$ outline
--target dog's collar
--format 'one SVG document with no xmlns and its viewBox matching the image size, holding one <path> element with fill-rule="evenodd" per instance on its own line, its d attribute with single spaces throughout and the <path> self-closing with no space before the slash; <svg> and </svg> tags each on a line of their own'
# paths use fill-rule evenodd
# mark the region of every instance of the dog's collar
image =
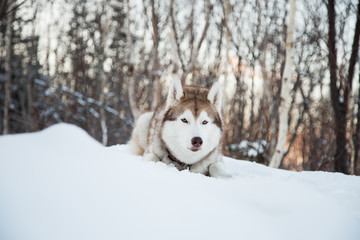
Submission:
<svg viewBox="0 0 360 240">
<path fill-rule="evenodd" d="M 182 168 L 186 169 L 190 169 L 191 167 L 191 165 L 187 164 L 183 162 L 182 162 L 172 155 L 170 151 L 165 147 L 165 149 L 168 155 L 168 157 L 172 162 L 177 164 L 181 166 Z"/>
</svg>

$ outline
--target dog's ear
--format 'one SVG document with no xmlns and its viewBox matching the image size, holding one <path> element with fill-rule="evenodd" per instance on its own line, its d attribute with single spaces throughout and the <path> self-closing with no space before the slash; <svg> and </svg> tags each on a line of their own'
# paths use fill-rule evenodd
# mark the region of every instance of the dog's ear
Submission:
<svg viewBox="0 0 360 240">
<path fill-rule="evenodd" d="M 211 88 L 207 96 L 207 97 L 211 104 L 213 104 L 219 113 L 221 113 L 222 103 L 222 92 L 221 87 L 219 82 L 215 82 Z"/>
<path fill-rule="evenodd" d="M 183 91 L 180 79 L 176 77 L 177 78 L 174 78 L 170 86 L 166 102 L 166 108 L 167 108 L 175 103 L 180 100 L 180 99 L 183 95 Z"/>
</svg>

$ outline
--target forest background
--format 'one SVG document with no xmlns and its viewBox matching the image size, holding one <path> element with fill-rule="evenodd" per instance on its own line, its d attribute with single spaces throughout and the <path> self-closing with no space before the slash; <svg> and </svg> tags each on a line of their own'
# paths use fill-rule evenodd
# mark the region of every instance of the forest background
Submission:
<svg viewBox="0 0 360 240">
<path fill-rule="evenodd" d="M 153 110 L 166 95 L 170 81 L 174 76 L 181 78 L 183 84 L 193 84 L 209 87 L 216 81 L 220 81 L 224 90 L 225 154 L 229 156 L 269 164 L 274 153 L 279 133 L 279 109 L 286 56 L 288 21 L 291 11 L 289 1 L 281 0 L 248 1 L 244 0 L 172 0 L 168 1 L 150 0 L 76 0 L 72 1 L 18 0 L 0 0 L 0 134 L 7 134 L 38 131 L 58 122 L 73 123 L 83 128 L 93 137 L 105 145 L 123 144 L 128 141 L 136 118 L 143 112 Z M 360 100 L 359 68 L 360 4 L 353 0 L 333 0 L 313 1 L 297 0 L 296 5 L 294 39 L 291 45 L 293 49 L 293 63 L 288 94 L 289 106 L 285 149 L 281 156 L 281 168 L 292 170 L 334 171 L 360 175 Z"/>
</svg>

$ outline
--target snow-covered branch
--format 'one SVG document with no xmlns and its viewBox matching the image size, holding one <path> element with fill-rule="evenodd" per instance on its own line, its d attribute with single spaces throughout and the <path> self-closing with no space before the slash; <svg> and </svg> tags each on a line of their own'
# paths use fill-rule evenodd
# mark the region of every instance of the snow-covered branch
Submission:
<svg viewBox="0 0 360 240">
<path fill-rule="evenodd" d="M 111 114 L 115 116 L 129 126 L 132 126 L 132 121 L 131 121 L 125 117 L 116 110 L 108 106 L 104 106 L 101 102 L 89 97 L 87 97 L 80 93 L 75 91 L 73 91 L 69 88 L 65 86 L 62 86 L 56 87 L 53 85 L 48 83 L 43 80 L 39 79 L 35 79 L 35 83 L 41 86 L 46 87 L 49 89 L 53 89 L 56 91 L 58 91 L 69 94 L 73 96 L 77 99 L 77 102 L 81 105 L 85 106 L 87 104 L 93 104 L 100 108 L 104 108 L 104 110 Z"/>
</svg>

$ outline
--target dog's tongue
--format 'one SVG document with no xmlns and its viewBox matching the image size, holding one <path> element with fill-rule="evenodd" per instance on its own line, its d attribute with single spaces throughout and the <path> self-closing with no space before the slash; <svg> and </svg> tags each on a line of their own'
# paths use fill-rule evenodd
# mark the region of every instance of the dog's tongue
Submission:
<svg viewBox="0 0 360 240">
<path fill-rule="evenodd" d="M 199 150 L 200 150 L 200 148 L 194 147 L 190 149 L 191 151 L 196 152 Z"/>
</svg>

